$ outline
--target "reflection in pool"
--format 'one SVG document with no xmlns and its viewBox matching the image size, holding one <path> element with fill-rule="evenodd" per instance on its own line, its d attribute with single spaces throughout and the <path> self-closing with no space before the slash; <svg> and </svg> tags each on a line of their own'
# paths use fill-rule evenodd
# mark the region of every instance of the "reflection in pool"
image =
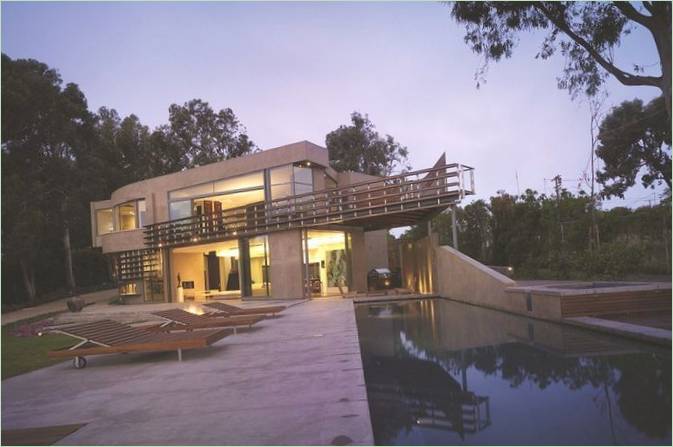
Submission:
<svg viewBox="0 0 673 447">
<path fill-rule="evenodd" d="M 441 299 L 356 305 L 356 313 L 370 410 L 376 444 L 397 444 L 671 444 L 671 351 L 564 325 L 559 325 Z"/>
</svg>

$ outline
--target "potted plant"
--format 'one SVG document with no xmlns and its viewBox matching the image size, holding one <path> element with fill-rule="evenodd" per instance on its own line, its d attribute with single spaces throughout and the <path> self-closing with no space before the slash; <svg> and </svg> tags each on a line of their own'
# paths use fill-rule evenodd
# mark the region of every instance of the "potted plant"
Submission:
<svg viewBox="0 0 673 447">
<path fill-rule="evenodd" d="M 328 285 L 337 286 L 341 295 L 344 294 L 343 288 L 346 284 L 345 273 L 347 268 L 345 259 L 342 252 L 335 250 L 330 253 L 328 264 Z"/>
</svg>

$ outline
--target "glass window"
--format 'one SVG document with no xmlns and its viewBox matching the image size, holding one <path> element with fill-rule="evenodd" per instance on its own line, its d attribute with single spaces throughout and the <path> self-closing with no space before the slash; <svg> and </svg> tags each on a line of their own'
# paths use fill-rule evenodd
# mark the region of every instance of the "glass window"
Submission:
<svg viewBox="0 0 673 447">
<path fill-rule="evenodd" d="M 309 193 L 313 191 L 313 189 L 312 185 L 310 185 L 299 183 L 295 183 L 295 195 L 301 195 L 299 194 Z"/>
<path fill-rule="evenodd" d="M 214 193 L 220 193 L 230 191 L 234 191 L 246 189 L 259 188 L 264 188 L 264 179 L 263 172 L 255 172 L 255 173 L 239 176 L 214 182 Z"/>
<path fill-rule="evenodd" d="M 198 185 L 169 192 L 169 200 L 181 199 L 208 194 L 212 194 L 214 190 L 213 187 L 213 183 L 208 183 L 206 184 Z"/>
<path fill-rule="evenodd" d="M 100 235 L 112 232 L 114 231 L 113 214 L 112 208 L 105 209 L 100 209 L 96 211 L 96 216 L 97 234 Z"/>
<path fill-rule="evenodd" d="M 250 204 L 264 201 L 264 189 L 259 189 L 257 190 L 246 191 L 207 198 L 221 203 L 221 209 L 225 210 L 233 208 L 245 206 Z"/>
<path fill-rule="evenodd" d="M 169 210 L 170 220 L 174 220 L 189 217 L 191 216 L 191 205 L 190 200 L 185 200 L 181 201 L 171 202 L 169 206 Z"/>
<path fill-rule="evenodd" d="M 131 230 L 136 228 L 136 217 L 135 202 L 130 202 L 118 206 L 118 213 L 119 229 L 122 231 L 127 230 Z"/>
<path fill-rule="evenodd" d="M 270 170 L 270 177 L 271 185 L 281 184 L 288 183 L 292 182 L 292 165 L 286 165 L 280 167 L 274 168 Z"/>
<path fill-rule="evenodd" d="M 289 182 L 288 184 L 275 185 L 271 186 L 271 193 L 272 199 L 277 199 L 290 196 L 292 195 L 292 186 Z"/>
<path fill-rule="evenodd" d="M 302 167 L 294 166 L 294 183 L 301 183 L 311 185 L 313 184 L 313 179 L 312 172 L 311 168 Z"/>
<path fill-rule="evenodd" d="M 230 191 L 235 191 L 256 188 L 262 189 L 264 185 L 264 180 L 263 171 L 253 173 L 194 186 L 169 192 L 169 200 L 183 199 L 196 197 L 218 193 L 224 193 Z"/>
<path fill-rule="evenodd" d="M 144 200 L 140 200 L 137 202 L 138 214 L 138 224 L 141 228 L 145 226 L 146 222 L 146 201 Z"/>
</svg>

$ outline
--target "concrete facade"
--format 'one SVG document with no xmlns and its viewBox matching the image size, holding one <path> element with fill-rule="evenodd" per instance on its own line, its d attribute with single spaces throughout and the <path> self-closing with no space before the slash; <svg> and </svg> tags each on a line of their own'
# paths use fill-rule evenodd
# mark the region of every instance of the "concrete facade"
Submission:
<svg viewBox="0 0 673 447">
<path fill-rule="evenodd" d="M 366 259 L 366 268 L 367 272 L 374 268 L 389 268 L 388 250 L 387 246 L 388 230 L 379 230 L 377 231 L 364 232 L 364 236 Z"/>
<path fill-rule="evenodd" d="M 264 197 L 269 198 L 269 169 L 296 163 L 311 169 L 314 191 L 375 180 L 379 177 L 352 172 L 338 172 L 329 167 L 328 153 L 326 149 L 307 141 L 296 143 L 137 182 L 121 187 L 112 193 L 109 199 L 90 203 L 91 213 L 92 244 L 108 255 L 147 248 L 144 229 L 140 228 L 120 231 L 115 207 L 125 203 L 141 200 L 145 201 L 144 225 L 169 221 L 169 194 L 173 191 L 253 173 L 260 173 L 264 178 Z M 305 269 L 303 265 L 303 250 L 300 230 L 269 232 L 269 277 L 271 284 L 271 298 L 298 298 L 304 295 Z M 351 269 L 353 288 L 359 291 L 366 291 L 366 276 L 369 266 L 383 267 L 388 265 L 386 230 L 374 231 L 365 235 L 360 227 L 330 225 L 330 229 L 347 232 L 351 237 L 352 249 Z M 203 257 L 197 254 L 175 253 L 171 247 L 163 247 L 165 262 L 163 269 L 164 281 L 164 297 L 167 302 L 174 298 L 179 272 L 183 281 L 193 281 L 195 290 L 203 290 L 206 286 Z M 116 231 L 98 235 L 97 230 L 97 210 L 111 208 Z M 136 205 L 136 213 L 141 214 Z"/>
<path fill-rule="evenodd" d="M 288 231 L 269 233 L 270 269 L 271 293 L 274 298 L 296 298 L 304 296 L 304 290 L 305 272 L 303 266 L 303 251 L 301 230 L 292 230 Z"/>
<path fill-rule="evenodd" d="M 146 218 L 147 224 L 169 221 L 168 196 L 170 191 L 245 174 L 265 169 L 297 162 L 306 161 L 313 163 L 314 182 L 324 185 L 325 167 L 329 165 L 327 150 L 306 140 L 284 146 L 194 168 L 133 183 L 122 187 L 113 192 L 110 199 L 90 203 L 92 211 L 91 218 L 92 234 L 96 235 L 96 210 L 112 207 L 129 201 L 142 199 L 146 200 Z M 104 253 L 145 248 L 142 239 L 134 239 L 137 245 L 118 245 L 121 231 L 94 237 L 93 245 L 103 247 Z M 107 243 L 106 239 L 113 239 Z"/>
<path fill-rule="evenodd" d="M 351 278 L 352 280 L 351 291 L 362 293 L 367 291 L 367 261 L 365 239 L 365 233 L 362 231 L 353 231 L 350 233 L 351 239 Z"/>
</svg>

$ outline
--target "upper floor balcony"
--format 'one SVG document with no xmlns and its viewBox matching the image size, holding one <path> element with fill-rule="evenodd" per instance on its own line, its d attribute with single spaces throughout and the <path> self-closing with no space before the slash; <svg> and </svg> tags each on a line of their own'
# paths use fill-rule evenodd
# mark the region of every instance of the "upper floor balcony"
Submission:
<svg viewBox="0 0 673 447">
<path fill-rule="evenodd" d="M 154 248 L 186 245 L 251 236 L 277 231 L 340 224 L 363 227 L 366 231 L 415 224 L 459 201 L 466 195 L 474 194 L 473 168 L 459 164 L 446 164 L 443 157 L 434 167 L 334 188 L 321 190 L 248 205 L 149 225 L 144 228 L 146 246 Z"/>
</svg>

